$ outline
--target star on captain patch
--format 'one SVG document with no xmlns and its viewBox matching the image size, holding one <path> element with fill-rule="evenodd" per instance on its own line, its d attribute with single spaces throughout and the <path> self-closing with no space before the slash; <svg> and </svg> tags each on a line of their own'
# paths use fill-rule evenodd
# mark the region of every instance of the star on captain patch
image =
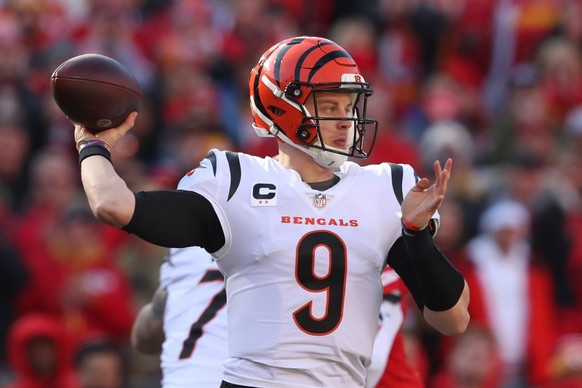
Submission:
<svg viewBox="0 0 582 388">
<path fill-rule="evenodd" d="M 316 193 L 318 194 L 315 194 L 313 199 L 313 203 L 316 208 L 321 208 L 325 207 L 327 202 L 327 198 L 326 194 L 320 193 Z"/>
</svg>

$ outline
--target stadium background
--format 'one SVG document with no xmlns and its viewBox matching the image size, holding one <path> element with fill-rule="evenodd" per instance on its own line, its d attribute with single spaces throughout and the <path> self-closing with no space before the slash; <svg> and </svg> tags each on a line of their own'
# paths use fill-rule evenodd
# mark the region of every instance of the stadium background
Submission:
<svg viewBox="0 0 582 388">
<path fill-rule="evenodd" d="M 166 251 L 96 223 L 89 214 L 80 184 L 71 126 L 51 100 L 48 80 L 53 70 L 68 57 L 93 51 L 116 58 L 133 71 L 145 94 L 145 104 L 134 129 L 114 150 L 114 165 L 133 190 L 174 187 L 178 179 L 201 159 L 212 146 L 267 156 L 276 152 L 275 142 L 257 139 L 250 126 L 247 84 L 248 72 L 268 46 L 286 37 L 298 35 L 325 35 L 350 51 L 375 91 L 370 112 L 381 124 L 371 163 L 386 161 L 410 163 L 421 173 L 430 173 L 433 160 L 453 156 L 455 165 L 438 243 L 451 259 L 461 261 L 468 242 L 483 232 L 483 215 L 490 204 L 509 196 L 525 207 L 532 219 L 530 233 L 525 239 L 551 283 L 550 305 L 540 316 L 550 318 L 555 334 L 539 333 L 537 341 L 552 341 L 548 365 L 552 379 L 573 372 L 563 346 L 582 348 L 582 244 L 576 241 L 582 227 L 582 4 L 579 0 L 321 0 L 315 1 L 241 0 L 0 0 L 0 329 L 0 383 L 11 380 L 14 370 L 7 360 L 20 351 L 8 339 L 18 319 L 41 315 L 55 318 L 72 353 L 102 334 L 119 345 L 128 363 L 128 377 L 131 387 L 156 387 L 159 380 L 159 360 L 134 353 L 127 344 L 135 311 L 148 301 L 157 285 L 158 268 Z M 405 324 L 411 359 L 430 383 L 446 368 L 455 347 L 424 326 L 411 308 Z M 511 214 L 505 213 L 488 225 L 511 223 Z M 574 372 L 582 370 L 580 363 L 574 363 Z"/>
</svg>

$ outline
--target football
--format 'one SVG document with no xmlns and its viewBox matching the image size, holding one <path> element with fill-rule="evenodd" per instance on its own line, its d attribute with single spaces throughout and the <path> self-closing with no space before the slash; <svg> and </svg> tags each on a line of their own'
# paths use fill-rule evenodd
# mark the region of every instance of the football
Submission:
<svg viewBox="0 0 582 388">
<path fill-rule="evenodd" d="M 133 75 L 123 64 L 112 58 L 103 55 L 90 53 L 76 56 L 65 61 L 54 70 L 50 80 L 50 87 L 53 98 L 57 105 L 70 121 L 80 124 L 93 133 L 119 126 L 131 112 L 140 110 L 143 104 L 143 97 L 138 83 Z"/>
</svg>

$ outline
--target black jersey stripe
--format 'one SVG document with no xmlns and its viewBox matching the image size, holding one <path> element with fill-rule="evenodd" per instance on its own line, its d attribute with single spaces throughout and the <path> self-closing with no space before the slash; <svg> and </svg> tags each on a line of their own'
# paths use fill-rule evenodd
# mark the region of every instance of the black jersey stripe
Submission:
<svg viewBox="0 0 582 388">
<path fill-rule="evenodd" d="M 209 152 L 205 157 L 206 160 L 207 158 L 210 162 L 212 166 L 213 171 L 213 175 L 216 176 L 217 168 L 217 163 L 216 156 L 213 152 Z"/>
<path fill-rule="evenodd" d="M 231 152 L 227 150 L 225 153 L 229 167 L 231 179 L 230 182 L 230 187 L 228 196 L 227 201 L 230 200 L 235 193 L 238 188 L 240 184 L 241 178 L 241 168 L 240 161 L 238 153 Z"/>
<path fill-rule="evenodd" d="M 186 359 L 191 357 L 194 351 L 197 342 L 204 333 L 204 326 L 211 321 L 226 304 L 226 292 L 224 288 L 213 297 L 211 301 L 197 321 L 192 324 L 190 330 L 188 338 L 183 342 L 183 346 L 179 358 L 181 360 Z"/>
<path fill-rule="evenodd" d="M 393 163 L 389 163 L 391 170 L 392 174 L 392 184 L 395 195 L 400 204 L 402 203 L 404 197 L 403 194 L 403 168 L 401 165 Z M 430 235 L 433 236 L 436 234 L 437 228 L 437 222 L 435 218 L 431 218 L 428 225 Z M 415 182 L 418 182 L 421 178 L 414 172 Z"/>
<path fill-rule="evenodd" d="M 224 278 L 222 274 L 219 270 L 208 270 L 204 275 L 200 281 L 200 283 L 205 283 L 220 280 L 224 280 Z"/>
<path fill-rule="evenodd" d="M 403 192 L 402 188 L 403 182 L 403 168 L 400 164 L 390 163 L 389 164 L 391 171 L 392 180 L 392 184 L 395 195 L 399 203 L 401 204 L 403 200 Z"/>
</svg>

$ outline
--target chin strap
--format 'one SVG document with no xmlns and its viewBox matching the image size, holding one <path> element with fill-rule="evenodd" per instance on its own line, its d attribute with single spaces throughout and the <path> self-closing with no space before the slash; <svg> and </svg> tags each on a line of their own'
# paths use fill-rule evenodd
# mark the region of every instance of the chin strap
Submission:
<svg viewBox="0 0 582 388">
<path fill-rule="evenodd" d="M 334 168 L 338 167 L 345 162 L 348 158 L 347 156 L 327 151 L 317 148 L 306 146 L 299 145 L 290 140 L 283 132 L 276 130 L 276 134 L 275 136 L 291 146 L 310 156 L 318 165 L 324 168 Z"/>
</svg>

